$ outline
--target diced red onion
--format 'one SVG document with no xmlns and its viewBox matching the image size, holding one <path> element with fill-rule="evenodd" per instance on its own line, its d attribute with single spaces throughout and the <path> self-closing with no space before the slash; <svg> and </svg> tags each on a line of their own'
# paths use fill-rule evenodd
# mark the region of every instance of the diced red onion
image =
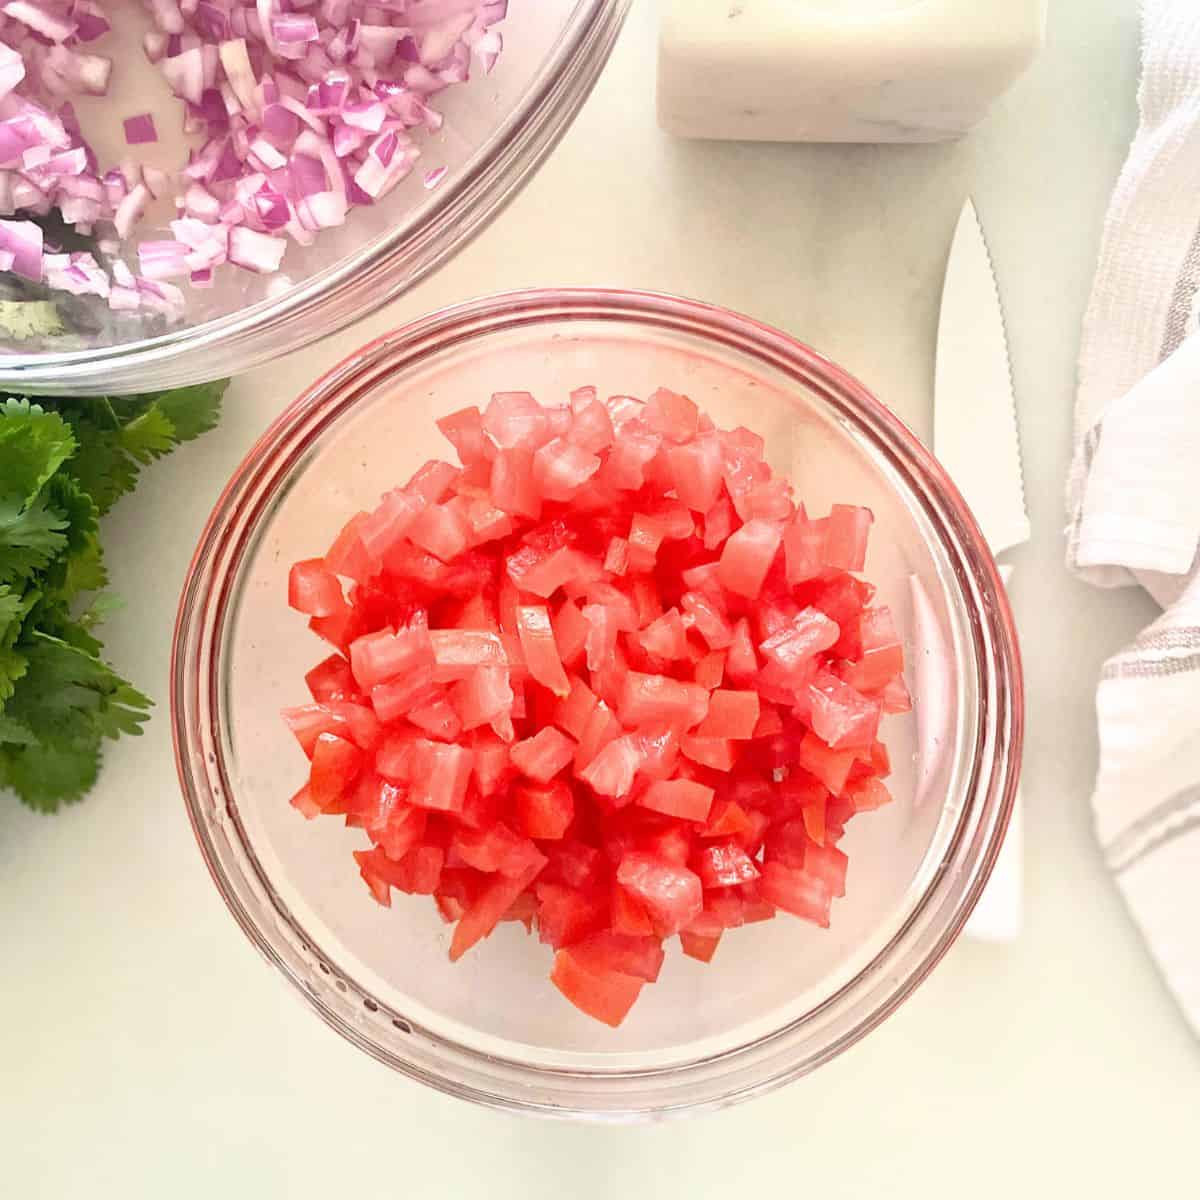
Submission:
<svg viewBox="0 0 1200 1200">
<path fill-rule="evenodd" d="M 157 142 L 158 138 L 152 115 L 148 113 L 142 113 L 125 119 L 123 123 L 126 144 L 133 145 Z"/>
<path fill-rule="evenodd" d="M 286 240 L 258 232 L 243 226 L 237 226 L 229 231 L 229 261 L 258 273 L 270 273 L 278 269 L 287 245 Z"/>
<path fill-rule="evenodd" d="M 40 227 L 33 222 L 0 220 L 0 249 L 13 254 L 12 270 L 23 277 L 35 281 L 42 279 L 43 233 Z"/>
<path fill-rule="evenodd" d="M 66 255 L 43 243 L 37 225 L 23 219 L 0 222 L 0 265 L 74 294 L 106 294 L 114 311 L 176 312 L 183 295 L 165 279 L 187 275 L 193 286 L 211 286 L 214 268 L 227 260 L 263 274 L 278 269 L 289 239 L 308 246 L 317 231 L 343 223 L 350 207 L 373 204 L 410 172 L 420 152 L 404 130 L 441 127 L 442 118 L 427 102 L 430 96 L 468 77 L 472 55 L 489 71 L 503 44 L 495 25 L 506 13 L 506 0 L 220 0 L 144 0 L 156 27 L 143 36 L 143 50 L 184 103 L 183 128 L 206 135 L 175 183 L 166 172 L 128 160 L 102 174 L 66 97 L 77 92 L 104 93 L 112 62 L 79 49 L 107 33 L 111 23 L 100 0 L 0 0 L 0 215 L 45 214 L 55 208 L 83 234 L 99 225 L 106 268 L 89 255 Z M 118 257 L 121 243 L 103 233 L 110 225 L 125 240 L 151 202 L 174 192 L 173 238 L 149 238 L 139 246 L 139 276 Z M 124 120 L 127 144 L 147 144 L 158 137 L 151 116 L 143 112 Z M 441 167 L 424 173 L 424 186 L 433 188 L 447 173 Z"/>
</svg>

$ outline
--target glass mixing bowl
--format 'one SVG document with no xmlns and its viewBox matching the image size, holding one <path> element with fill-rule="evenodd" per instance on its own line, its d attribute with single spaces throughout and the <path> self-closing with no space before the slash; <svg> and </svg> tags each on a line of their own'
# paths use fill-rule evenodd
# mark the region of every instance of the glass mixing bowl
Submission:
<svg viewBox="0 0 1200 1200">
<path fill-rule="evenodd" d="M 480 300 L 434 314 L 371 343 L 334 369 L 290 406 L 250 452 L 219 500 L 200 542 L 182 595 L 172 665 L 172 709 L 179 772 L 191 820 L 214 880 L 244 931 L 330 1025 L 382 1062 L 447 1092 L 508 1109 L 615 1120 L 719 1106 L 802 1075 L 865 1035 L 909 994 L 953 942 L 983 887 L 1003 838 L 1020 766 L 1023 686 L 1011 613 L 983 538 L 946 474 L 906 427 L 844 371 L 790 337 L 722 309 L 654 294 L 581 290 L 524 292 Z M 870 506 L 876 519 L 866 573 L 897 614 L 905 636 L 915 714 L 886 720 L 896 803 L 853 822 L 842 845 L 851 857 L 848 890 L 826 931 L 788 917 L 732 931 L 709 966 L 670 952 L 662 975 L 614 1031 L 572 1009 L 547 979 L 551 953 L 516 925 L 505 925 L 456 965 L 447 959 L 449 932 L 426 897 L 398 897 L 390 911 L 371 902 L 349 852 L 365 843 L 362 832 L 301 819 L 287 800 L 305 779 L 306 763 L 277 712 L 307 699 L 302 673 L 325 654 L 301 618 L 285 608 L 288 565 L 323 550 L 349 514 L 368 506 L 426 459 L 448 452 L 433 421 L 498 390 L 528 390 L 549 402 L 586 383 L 606 393 L 646 394 L 659 384 L 688 394 L 722 426 L 746 425 L 764 435 L 771 465 L 789 474 L 812 512 L 840 500 Z"/>
<path fill-rule="evenodd" d="M 257 276 L 242 270 L 217 270 L 212 289 L 183 288 L 189 306 L 181 321 L 167 326 L 161 317 L 123 314 L 116 320 L 104 300 L 33 290 L 7 279 L 0 299 L 51 297 L 65 331 L 49 340 L 17 340 L 0 331 L 0 381 L 18 392 L 100 395 L 145 392 L 233 375 L 345 327 L 404 292 L 475 235 L 513 197 L 568 127 L 606 62 L 630 0 L 512 0 L 501 29 L 505 48 L 490 76 L 477 69 L 470 80 L 436 95 L 435 106 L 446 118 L 439 134 L 418 138 L 423 152 L 416 169 L 378 205 L 353 209 L 344 225 L 324 230 L 311 248 L 290 245 L 279 276 Z M 147 98 L 115 91 L 106 101 L 91 101 L 96 120 L 110 111 L 134 112 Z M 425 187 L 427 173 L 442 166 L 447 170 L 435 187 Z M 85 132 L 96 127 L 85 111 Z"/>
</svg>

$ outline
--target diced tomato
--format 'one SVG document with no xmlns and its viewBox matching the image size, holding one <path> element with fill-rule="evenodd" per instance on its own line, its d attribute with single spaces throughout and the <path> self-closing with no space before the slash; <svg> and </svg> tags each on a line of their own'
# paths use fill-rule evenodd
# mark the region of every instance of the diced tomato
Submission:
<svg viewBox="0 0 1200 1200">
<path fill-rule="evenodd" d="M 781 530 L 776 524 L 756 518 L 748 521 L 726 540 L 719 561 L 719 577 L 722 585 L 732 592 L 750 599 L 757 598 L 782 540 Z"/>
<path fill-rule="evenodd" d="M 685 867 L 663 862 L 646 853 L 633 852 L 623 856 L 617 871 L 617 883 L 644 906 L 659 936 L 666 937 L 679 931 L 696 917 L 703 907 L 702 887 L 699 877 Z"/>
<path fill-rule="evenodd" d="M 543 866 L 546 860 L 530 840 L 517 834 L 502 822 L 498 821 L 485 829 L 459 828 L 450 841 L 450 855 L 458 861 L 451 865 L 465 865 L 486 873 L 498 873 L 511 877 L 521 876 L 533 866 Z"/>
<path fill-rule="evenodd" d="M 611 897 L 612 911 L 612 929 L 614 933 L 632 936 L 647 936 L 653 934 L 654 928 L 649 913 L 644 905 L 618 884 L 614 884 Z"/>
<path fill-rule="evenodd" d="M 880 701 L 863 695 L 828 672 L 820 672 L 808 686 L 812 730 L 833 749 L 851 748 L 869 746 L 876 740 L 882 709 Z"/>
<path fill-rule="evenodd" d="M 325 566 L 335 574 L 361 582 L 371 577 L 379 568 L 379 561 L 368 553 L 362 538 L 363 527 L 368 522 L 368 513 L 359 511 L 343 528 L 324 556 Z"/>
<path fill-rule="evenodd" d="M 465 550 L 472 539 L 472 529 L 462 507 L 451 502 L 430 505 L 416 518 L 409 530 L 408 536 L 414 544 L 445 562 L 449 562 Z"/>
<path fill-rule="evenodd" d="M 305 682 L 314 700 L 319 703 L 335 700 L 351 699 L 358 695 L 358 689 L 348 662 L 339 654 L 332 654 L 325 659 L 305 675 Z"/>
<path fill-rule="evenodd" d="M 523 783 L 514 790 L 514 802 L 518 825 L 527 836 L 541 840 L 555 840 L 563 838 L 573 821 L 575 810 L 575 801 L 570 788 L 560 779 L 547 784 Z"/>
<path fill-rule="evenodd" d="M 293 794 L 289 802 L 291 806 L 297 809 L 306 819 L 311 820 L 320 815 L 322 811 L 321 807 L 314 801 L 311 795 L 308 784 L 305 784 Z"/>
<path fill-rule="evenodd" d="M 884 783 L 878 778 L 870 777 L 858 783 L 850 786 L 848 797 L 853 805 L 855 812 L 871 811 L 889 804 L 893 799 L 890 792 Z"/>
<path fill-rule="evenodd" d="M 792 586 L 817 578 L 825 568 L 827 559 L 828 519 L 809 520 L 802 506 L 793 521 L 784 531 L 784 549 L 787 579 Z"/>
<path fill-rule="evenodd" d="M 413 744 L 412 755 L 410 803 L 418 807 L 447 812 L 461 812 L 472 770 L 473 751 L 462 746 L 444 744 L 417 738 Z"/>
<path fill-rule="evenodd" d="M 707 821 L 714 794 L 714 789 L 687 779 L 653 781 L 637 798 L 637 802 L 644 807 L 680 819 L 703 823 Z"/>
<path fill-rule="evenodd" d="M 541 863 L 514 877 L 497 874 L 467 906 L 454 931 L 449 954 L 451 961 L 456 961 L 481 939 L 489 935 L 519 897 L 537 876 L 545 862 L 543 857 Z"/>
<path fill-rule="evenodd" d="M 554 438 L 539 448 L 533 457 L 533 475 L 543 497 L 550 500 L 564 502 L 570 501 L 583 486 L 600 468 L 600 459 L 594 454 L 564 438 Z"/>
<path fill-rule="evenodd" d="M 421 466 L 404 486 L 404 491 L 411 496 L 419 498 L 426 506 L 438 504 L 450 491 L 454 483 L 462 474 L 461 470 L 446 462 L 439 460 L 429 460 Z"/>
<path fill-rule="evenodd" d="M 613 444 L 615 435 L 612 421 L 603 403 L 594 398 L 575 410 L 571 427 L 567 434 L 568 440 L 593 454 L 598 454 L 607 449 Z"/>
<path fill-rule="evenodd" d="M 687 643 L 686 630 L 679 609 L 672 607 L 637 633 L 637 641 L 647 653 L 663 660 L 676 660 L 685 657 Z"/>
<path fill-rule="evenodd" d="M 854 750 L 833 750 L 814 733 L 808 733 L 800 742 L 797 759 L 798 765 L 817 777 L 833 794 L 840 794 L 845 787 L 850 769 L 855 760 Z"/>
<path fill-rule="evenodd" d="M 663 939 L 678 933 L 684 954 L 708 962 L 725 931 L 785 912 L 827 926 L 833 899 L 844 894 L 848 861 L 838 844 L 851 817 L 888 803 L 889 756 L 877 737 L 881 713 L 909 711 L 903 650 L 892 616 L 861 577 L 872 519 L 867 509 L 839 504 L 817 521 L 795 502 L 790 482 L 767 465 L 762 439 L 747 429 L 720 431 L 686 396 L 661 388 L 646 403 L 581 387 L 566 406 L 544 407 L 526 392 L 495 393 L 484 411 L 465 407 L 437 422 L 463 465 L 432 461 L 345 525 L 324 557 L 297 562 L 289 571 L 289 601 L 336 651 L 305 676 L 315 702 L 283 714 L 312 765 L 292 804 L 305 818 L 337 814 L 374 844 L 354 857 L 376 901 L 390 906 L 392 889 L 433 896 L 441 918 L 455 924 L 449 953 L 455 960 L 503 921 L 520 922 L 557 950 L 553 980 L 584 1011 L 615 1024 L 663 966 Z"/>
<path fill-rule="evenodd" d="M 340 798 L 362 769 L 364 762 L 363 752 L 352 742 L 330 733 L 322 733 L 317 736 L 313 749 L 308 787 L 310 800 L 321 809 L 326 810 Z"/>
<path fill-rule="evenodd" d="M 824 555 L 826 566 L 837 570 L 857 572 L 864 569 L 868 538 L 873 516 L 869 509 L 841 504 L 834 504 L 831 509 L 828 520 L 826 544 Z"/>
<path fill-rule="evenodd" d="M 630 671 L 625 677 L 618 712 L 621 722 L 629 728 L 653 721 L 664 721 L 681 725 L 685 729 L 689 729 L 703 720 L 707 713 L 709 697 L 707 690 L 697 684 L 684 682 L 662 675 L 653 675 Z"/>
<path fill-rule="evenodd" d="M 823 878 L 790 868 L 778 862 L 768 862 L 763 866 L 761 884 L 763 897 L 770 903 L 802 919 L 810 921 L 823 928 L 829 928 L 830 910 L 833 893 L 829 883 Z"/>
<path fill-rule="evenodd" d="M 429 631 L 424 625 L 416 623 L 395 633 L 385 630 L 365 635 L 355 640 L 350 647 L 350 663 L 353 674 L 360 687 L 368 691 L 376 685 L 393 679 L 400 675 L 407 675 L 435 666 L 435 661 Z"/>
<path fill-rule="evenodd" d="M 742 884 L 758 878 L 760 873 L 753 859 L 734 840 L 704 846 L 698 853 L 694 868 L 705 888 L 724 888 Z"/>
<path fill-rule="evenodd" d="M 685 955 L 705 963 L 710 962 L 719 944 L 722 934 L 703 934 L 681 929 L 679 936 L 682 950 Z"/>
<path fill-rule="evenodd" d="M 614 971 L 651 982 L 657 982 L 665 957 L 661 942 L 652 936 L 636 936 L 603 930 L 588 937 L 571 948 L 571 954 L 580 964 L 595 972 Z"/>
<path fill-rule="evenodd" d="M 342 613 L 347 607 L 340 580 L 325 564 L 325 560 L 317 558 L 294 563 L 289 572 L 288 587 L 288 604 L 294 609 L 308 616 L 327 617 Z"/>
<path fill-rule="evenodd" d="M 692 761 L 718 771 L 728 772 L 733 768 L 737 760 L 737 753 L 734 743 L 726 739 L 684 735 L 681 741 L 681 752 Z"/>
<path fill-rule="evenodd" d="M 510 741 L 514 738 L 511 715 L 514 703 L 514 694 L 508 669 L 500 666 L 482 666 L 474 669 L 465 679 L 451 686 L 451 697 L 464 729 L 469 731 L 490 724 L 503 740 Z"/>
<path fill-rule="evenodd" d="M 620 800 L 629 795 L 637 771 L 642 761 L 642 753 L 637 739 L 631 735 L 617 737 L 601 747 L 582 769 L 577 769 L 576 774 L 598 794 Z"/>
<path fill-rule="evenodd" d="M 572 1004 L 588 1015 L 614 1028 L 620 1025 L 637 999 L 644 984 L 642 980 L 619 972 L 598 972 L 590 970 L 579 962 L 571 949 L 558 950 L 550 977 L 555 986 Z"/>
<path fill-rule="evenodd" d="M 484 433 L 481 413 L 477 407 L 473 406 L 458 411 L 436 421 L 437 427 L 453 445 L 464 467 L 488 457 L 488 443 Z"/>
<path fill-rule="evenodd" d="M 537 919 L 540 941 L 557 949 L 578 942 L 603 928 L 608 920 L 608 902 L 603 893 L 597 890 L 584 890 L 549 882 L 539 882 L 535 888 L 538 900 Z"/>
<path fill-rule="evenodd" d="M 747 740 L 754 737 L 760 714 L 759 694 L 754 691 L 737 691 L 725 689 L 717 689 L 710 694 L 708 714 L 696 729 L 696 737 Z"/>
<path fill-rule="evenodd" d="M 804 870 L 809 874 L 823 881 L 834 897 L 843 897 L 846 893 L 846 878 L 849 860 L 845 853 L 833 846 L 814 845 L 807 848 L 804 859 Z"/>
<path fill-rule="evenodd" d="M 483 429 L 498 448 L 505 449 L 524 447 L 535 449 L 552 436 L 548 413 L 529 392 L 503 392 L 492 395 L 482 418 Z"/>
<path fill-rule="evenodd" d="M 510 756 L 513 763 L 523 774 L 540 783 L 547 783 L 573 760 L 576 746 L 575 742 L 553 726 L 547 726 L 532 737 L 513 745 Z"/>
</svg>

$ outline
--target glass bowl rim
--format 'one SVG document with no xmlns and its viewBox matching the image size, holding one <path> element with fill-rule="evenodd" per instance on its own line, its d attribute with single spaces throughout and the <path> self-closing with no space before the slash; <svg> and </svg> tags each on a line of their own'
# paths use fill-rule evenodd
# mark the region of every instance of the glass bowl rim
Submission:
<svg viewBox="0 0 1200 1200">
<path fill-rule="evenodd" d="M 400 223 L 336 261 L 328 264 L 280 295 L 194 325 L 187 325 L 145 338 L 92 349 L 0 354 L 0 382 L 26 394 L 130 395 L 196 384 L 249 370 L 341 330 L 406 293 L 477 237 L 520 192 L 570 127 L 606 65 L 632 0 L 577 1 L 557 45 L 529 82 L 520 108 L 508 114 L 487 143 L 481 143 L 466 169 L 449 177 Z M 324 328 L 315 332 L 312 321 L 319 311 L 325 319 Z M 404 270 L 403 260 L 412 255 L 411 269 Z"/>
<path fill-rule="evenodd" d="M 264 957 L 284 973 L 325 1022 L 372 1057 L 441 1091 L 503 1110 L 607 1121 L 639 1120 L 717 1108 L 772 1089 L 809 1072 L 864 1037 L 915 990 L 956 940 L 990 875 L 1007 829 L 1018 784 L 1023 736 L 1024 694 L 1018 637 L 1005 590 L 983 535 L 949 475 L 909 428 L 847 371 L 786 333 L 716 305 L 657 292 L 598 288 L 539 288 L 495 294 L 442 308 L 375 338 L 331 368 L 282 411 L 246 454 L 213 507 L 187 571 L 175 625 L 170 669 L 172 734 L 178 774 L 193 831 L 215 885 L 239 925 Z M 970 613 L 982 719 L 963 808 L 942 865 L 902 926 L 876 956 L 815 1009 L 751 1042 L 705 1059 L 648 1068 L 584 1071 L 542 1067 L 484 1053 L 421 1029 L 432 1050 L 414 1039 L 404 1056 L 382 1045 L 349 1016 L 343 994 L 359 986 L 307 945 L 307 935 L 285 913 L 307 956 L 256 920 L 238 891 L 255 883 L 229 876 L 203 808 L 226 784 L 209 785 L 200 738 L 213 740 L 211 726 L 191 730 L 206 689 L 215 714 L 218 677 L 203 679 L 194 659 L 219 645 L 238 571 L 261 516 L 297 458 L 297 440 L 307 443 L 351 409 L 382 375 L 492 333 L 563 319 L 626 321 L 696 335 L 790 372 L 814 390 L 817 381 L 859 421 L 859 429 L 905 468 L 957 569 L 958 599 Z M 797 1034 L 820 1015 L 832 1019 L 836 1035 L 808 1051 Z M 334 979 L 342 996 L 303 977 L 310 963 Z M 387 1010 L 396 1029 L 413 1035 L 412 1023 Z M 238 520 L 245 526 L 232 544 L 224 532 Z M 360 1001 L 371 1014 L 385 1008 L 364 994 Z M 269 901 L 275 893 L 261 872 L 258 881 Z M 833 1010 L 853 1003 L 858 1011 L 839 1018 Z M 215 560 L 233 552 L 232 564 L 214 570 Z"/>
</svg>

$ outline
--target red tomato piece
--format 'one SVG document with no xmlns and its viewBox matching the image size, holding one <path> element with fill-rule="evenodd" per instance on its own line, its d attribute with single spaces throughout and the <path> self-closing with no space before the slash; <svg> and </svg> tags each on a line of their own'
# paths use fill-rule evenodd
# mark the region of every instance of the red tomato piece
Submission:
<svg viewBox="0 0 1200 1200">
<path fill-rule="evenodd" d="M 365 516 L 356 529 L 357 536 L 368 561 L 382 562 L 403 540 L 418 516 L 426 506 L 425 498 L 411 494 L 401 489 L 397 489 L 386 494 L 375 509 Z"/>
<path fill-rule="evenodd" d="M 707 821 L 714 795 L 714 789 L 687 779 L 653 781 L 637 798 L 637 803 L 648 809 L 681 819 L 703 823 Z"/>
<path fill-rule="evenodd" d="M 709 690 L 719 688 L 723 680 L 726 655 L 725 651 L 711 651 L 696 663 L 693 674 L 694 681 Z M 757 703 L 757 694 L 755 698 Z"/>
<path fill-rule="evenodd" d="M 363 751 L 352 742 L 327 732 L 317 735 L 313 749 L 308 787 L 311 801 L 324 811 L 338 800 L 356 779 L 364 764 Z"/>
<path fill-rule="evenodd" d="M 710 962 L 715 953 L 721 939 L 721 933 L 711 934 L 703 934 L 681 929 L 679 936 L 682 951 L 687 956 L 705 963 Z"/>
<path fill-rule="evenodd" d="M 325 565 L 332 573 L 361 582 L 365 581 L 379 570 L 379 560 L 368 553 L 362 538 L 363 527 L 368 520 L 367 512 L 359 512 L 345 525 L 324 556 Z"/>
<path fill-rule="evenodd" d="M 615 434 L 611 418 L 605 406 L 593 396 L 591 400 L 574 411 L 574 418 L 566 436 L 570 442 L 593 454 L 598 454 L 613 445 Z"/>
<path fill-rule="evenodd" d="M 686 629 L 678 608 L 672 607 L 641 630 L 636 636 L 636 641 L 647 653 L 664 660 L 677 660 L 685 657 L 687 644 Z"/>
<path fill-rule="evenodd" d="M 584 890 L 540 880 L 535 889 L 538 900 L 537 919 L 540 941 L 557 949 L 575 943 L 604 928 L 608 921 L 608 902 L 603 892 L 596 890 Z"/>
<path fill-rule="evenodd" d="M 733 630 L 709 595 L 696 591 L 690 591 L 683 594 L 681 604 L 685 614 L 685 623 L 694 628 L 712 650 L 723 650 L 733 642 Z"/>
<path fill-rule="evenodd" d="M 600 468 L 600 459 L 594 454 L 564 438 L 557 437 L 544 444 L 536 451 L 533 461 L 533 477 L 544 499 L 568 503 L 583 486 Z"/>
<path fill-rule="evenodd" d="M 734 743 L 726 739 L 684 735 L 681 740 L 681 752 L 691 761 L 718 771 L 727 772 L 732 770 L 737 760 L 737 752 Z"/>
<path fill-rule="evenodd" d="M 877 778 L 869 778 L 850 786 L 848 798 L 852 803 L 855 813 L 874 810 L 892 802 L 893 797 L 887 787 Z"/>
<path fill-rule="evenodd" d="M 601 747 L 582 769 L 576 769 L 577 776 L 591 787 L 597 794 L 615 799 L 623 799 L 629 795 L 637 771 L 642 762 L 642 753 L 637 739 L 633 735 L 617 736 Z"/>
<path fill-rule="evenodd" d="M 738 691 L 726 689 L 717 689 L 712 692 L 709 698 L 708 714 L 696 729 L 696 736 L 704 738 L 720 738 L 736 740 L 747 740 L 755 736 L 755 731 L 760 715 L 760 704 L 758 692 L 752 691 Z"/>
<path fill-rule="evenodd" d="M 673 446 L 666 451 L 675 491 L 681 502 L 695 512 L 709 514 L 720 501 L 722 484 L 722 455 L 719 440 L 711 435 L 687 443 Z"/>
<path fill-rule="evenodd" d="M 571 949 L 564 949 L 557 952 L 550 978 L 559 991 L 576 1007 L 586 1014 L 614 1028 L 620 1025 L 637 999 L 643 985 L 643 980 L 617 972 L 598 972 L 590 970 L 579 962 Z"/>
<path fill-rule="evenodd" d="M 445 562 L 450 562 L 465 550 L 472 539 L 471 527 L 462 507 L 451 501 L 429 506 L 416 518 L 409 529 L 408 536 L 414 544 Z"/>
<path fill-rule="evenodd" d="M 305 784 L 293 794 L 289 802 L 291 806 L 297 809 L 306 819 L 311 820 L 323 813 L 321 807 L 313 800 L 308 785 Z"/>
<path fill-rule="evenodd" d="M 797 764 L 818 778 L 834 795 L 840 794 L 845 788 L 850 769 L 855 760 L 854 750 L 832 750 L 815 733 L 808 733 L 801 741 L 797 754 Z"/>
<path fill-rule="evenodd" d="M 603 930 L 588 937 L 571 947 L 571 954 L 582 965 L 594 972 L 614 971 L 651 982 L 658 979 L 665 957 L 661 942 L 652 936 L 636 936 Z"/>
<path fill-rule="evenodd" d="M 418 469 L 404 486 L 405 493 L 422 501 L 425 506 L 437 504 L 447 496 L 455 482 L 461 477 L 462 471 L 451 464 L 440 460 L 429 460 Z"/>
<path fill-rule="evenodd" d="M 654 721 L 661 721 L 678 724 L 688 730 L 703 720 L 708 710 L 709 694 L 703 687 L 664 676 L 631 671 L 625 676 L 618 709 L 620 720 L 627 728 Z"/>
<path fill-rule="evenodd" d="M 450 843 L 450 865 L 464 865 L 486 873 L 498 873 L 511 877 L 523 876 L 533 865 L 543 866 L 546 860 L 528 838 L 522 837 L 498 820 L 486 829 L 461 828 L 455 831 Z"/>
<path fill-rule="evenodd" d="M 547 606 L 542 605 L 532 606 L 517 606 L 515 613 L 521 650 L 530 674 L 534 680 L 558 696 L 566 697 L 571 690 L 556 641 Z"/>
<path fill-rule="evenodd" d="M 611 897 L 612 911 L 611 927 L 614 933 L 636 936 L 654 935 L 654 928 L 646 907 L 619 884 L 614 884 Z"/>
<path fill-rule="evenodd" d="M 488 936 L 538 874 L 545 862 L 543 857 L 541 863 L 527 868 L 522 874 L 512 877 L 497 874 L 468 904 L 457 924 L 452 939 L 449 954 L 451 961 L 456 961 L 481 939 Z"/>
<path fill-rule="evenodd" d="M 305 682 L 314 700 L 319 703 L 340 700 L 352 699 L 358 696 L 358 689 L 347 660 L 339 654 L 332 654 L 325 659 L 305 675 Z"/>
<path fill-rule="evenodd" d="M 429 631 L 423 623 L 415 623 L 395 633 L 385 630 L 365 635 L 355 640 L 350 647 L 350 661 L 353 674 L 360 687 L 368 691 L 377 684 L 391 680 L 400 675 L 410 675 L 435 666 L 435 661 Z"/>
<path fill-rule="evenodd" d="M 560 779 L 547 784 L 526 783 L 518 786 L 513 793 L 516 816 L 519 827 L 529 837 L 541 840 L 556 840 L 564 837 L 574 818 L 575 802 L 569 787 Z"/>
<path fill-rule="evenodd" d="M 506 644 L 504 635 L 486 630 L 464 629 L 432 629 L 428 635 L 433 657 L 433 680 L 437 683 L 446 683 L 468 678 L 481 667 L 498 667 L 519 670 L 522 665 L 522 656 L 515 644 Z"/>
<path fill-rule="evenodd" d="M 787 582 L 794 586 L 816 578 L 825 568 L 827 559 L 826 550 L 828 534 L 828 519 L 809 520 L 802 506 L 784 533 L 784 550 Z"/>
<path fill-rule="evenodd" d="M 507 449 L 518 447 L 535 449 L 553 436 L 548 413 L 529 392 L 504 392 L 493 394 L 482 418 L 483 429 L 498 448 Z"/>
<path fill-rule="evenodd" d="M 881 701 L 863 695 L 846 683 L 827 672 L 819 672 L 808 687 L 812 730 L 833 749 L 865 747 L 875 743 L 882 712 Z"/>
<path fill-rule="evenodd" d="M 547 783 L 573 760 L 576 743 L 555 727 L 547 726 L 532 737 L 513 745 L 511 752 L 511 761 L 522 773 L 540 783 Z"/>
<path fill-rule="evenodd" d="M 410 803 L 418 807 L 445 812 L 460 812 L 462 808 L 471 774 L 474 755 L 472 750 L 462 746 L 438 743 L 424 739 L 414 739 L 412 752 Z"/>
<path fill-rule="evenodd" d="M 807 849 L 804 860 L 804 871 L 821 880 L 829 889 L 834 897 L 843 897 L 846 893 L 846 879 L 849 861 L 845 853 L 833 846 L 814 845 Z"/>
<path fill-rule="evenodd" d="M 694 868 L 705 888 L 722 888 L 740 885 L 758 878 L 760 873 L 753 860 L 739 844 L 731 841 L 702 846 L 696 857 Z"/>
<path fill-rule="evenodd" d="M 811 660 L 819 652 L 829 649 L 836 641 L 839 634 L 839 627 L 824 613 L 818 609 L 810 607 L 800 612 L 786 626 L 763 641 L 759 647 L 765 657 L 787 671 L 793 671 L 807 660 Z"/>
<path fill-rule="evenodd" d="M 699 877 L 685 867 L 664 862 L 646 853 L 632 852 L 623 857 L 617 869 L 617 882 L 645 907 L 659 936 L 667 937 L 688 925 L 699 913 L 703 907 L 702 888 Z"/>
<path fill-rule="evenodd" d="M 782 541 L 782 532 L 777 524 L 756 518 L 748 521 L 725 541 L 719 561 L 719 580 L 728 590 L 749 599 L 757 599 L 768 572 Z"/>
<path fill-rule="evenodd" d="M 870 527 L 873 521 L 873 515 L 869 509 L 841 504 L 834 504 L 831 509 L 828 521 L 826 543 L 824 552 L 825 564 L 832 569 L 855 572 L 864 570 Z"/>
<path fill-rule="evenodd" d="M 316 558 L 295 563 L 289 571 L 288 584 L 288 602 L 290 607 L 308 616 L 327 617 L 342 613 L 347 607 L 340 580 L 326 565 L 324 559 Z"/>
<path fill-rule="evenodd" d="M 485 437 L 481 413 L 477 407 L 472 406 L 457 411 L 437 420 L 436 425 L 454 447 L 464 467 L 488 458 L 489 443 Z"/>
<path fill-rule="evenodd" d="M 707 823 L 701 831 L 703 838 L 743 834 L 750 830 L 750 823 L 745 811 L 737 802 L 726 796 L 718 796 L 714 801 Z"/>
<path fill-rule="evenodd" d="M 477 668 L 465 679 L 451 686 L 451 700 L 461 720 L 463 728 L 469 731 L 489 724 L 504 741 L 512 741 L 514 736 L 512 723 L 515 699 L 508 669 L 498 666 L 484 666 Z"/>
<path fill-rule="evenodd" d="M 777 862 L 768 862 L 763 866 L 761 882 L 762 895 L 770 903 L 802 919 L 810 921 L 823 928 L 829 928 L 831 903 L 833 896 L 832 889 L 826 880 L 801 870 L 795 870 Z"/>
<path fill-rule="evenodd" d="M 599 702 L 592 689 L 576 675 L 571 675 L 568 682 L 568 691 L 557 707 L 555 714 L 555 723 L 578 742 L 582 742 L 588 727 L 589 721 Z"/>
</svg>

